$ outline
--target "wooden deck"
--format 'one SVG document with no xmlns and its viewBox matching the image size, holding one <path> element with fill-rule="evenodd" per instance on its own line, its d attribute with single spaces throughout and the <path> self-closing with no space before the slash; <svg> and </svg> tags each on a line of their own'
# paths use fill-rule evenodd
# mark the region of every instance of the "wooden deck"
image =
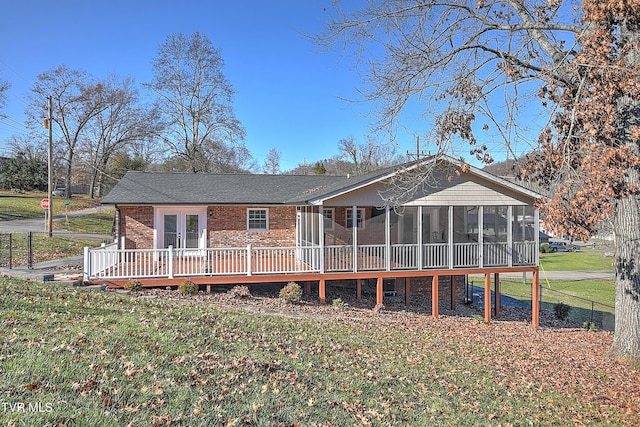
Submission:
<svg viewBox="0 0 640 427">
<path fill-rule="evenodd" d="M 356 280 L 359 295 L 362 279 L 376 279 L 376 303 L 382 305 L 384 300 L 383 280 L 387 278 L 403 279 L 407 283 L 406 292 L 410 296 L 411 278 L 430 277 L 432 285 L 432 315 L 438 316 L 438 285 L 440 277 L 466 275 L 485 275 L 485 321 L 491 321 L 491 277 L 494 277 L 494 293 L 499 294 L 499 274 L 532 272 L 532 324 L 537 327 L 539 306 L 538 285 L 538 267 L 533 265 L 443 268 L 426 268 L 416 265 L 415 260 L 408 263 L 387 260 L 383 257 L 373 256 L 368 251 L 358 252 L 358 256 L 350 258 L 341 256 L 340 260 L 320 258 L 318 248 L 288 248 L 250 248 L 193 250 L 152 250 L 96 251 L 97 256 L 92 260 L 85 249 L 85 282 L 96 284 L 106 284 L 112 288 L 122 288 L 131 279 L 139 280 L 144 287 L 174 287 L 187 280 L 199 285 L 205 285 L 209 291 L 216 285 L 300 282 L 307 288 L 317 285 L 320 304 L 325 304 L 327 283 L 333 281 Z M 93 274 L 86 274 L 94 266 Z"/>
</svg>

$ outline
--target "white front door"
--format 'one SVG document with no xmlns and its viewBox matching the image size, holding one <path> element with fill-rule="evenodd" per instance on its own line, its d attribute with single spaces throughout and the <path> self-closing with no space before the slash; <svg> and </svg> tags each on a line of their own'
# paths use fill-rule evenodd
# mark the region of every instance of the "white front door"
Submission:
<svg viewBox="0 0 640 427">
<path fill-rule="evenodd" d="M 156 246 L 159 248 L 167 248 L 171 246 L 176 249 L 181 248 L 206 248 L 206 209 L 172 208 L 158 208 L 156 217 L 157 231 L 157 241 Z"/>
</svg>

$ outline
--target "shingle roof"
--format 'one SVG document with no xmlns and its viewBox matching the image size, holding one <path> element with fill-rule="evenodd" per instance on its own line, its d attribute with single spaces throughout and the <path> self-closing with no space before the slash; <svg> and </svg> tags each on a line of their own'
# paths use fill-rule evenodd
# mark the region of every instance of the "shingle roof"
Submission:
<svg viewBox="0 0 640 427">
<path fill-rule="evenodd" d="M 322 200 L 380 180 L 390 176 L 402 168 L 411 168 L 418 162 L 411 162 L 403 165 L 394 166 L 357 176 L 291 175 L 229 174 L 159 173 L 129 171 L 102 201 L 106 204 L 156 205 L 251 204 L 273 205 L 282 204 L 305 204 Z M 537 193 L 476 168 L 470 166 L 470 172 L 535 198 L 540 197 Z M 457 160 L 444 156 L 442 160 L 455 164 L 460 164 Z M 420 162 L 430 162 L 437 159 L 434 157 L 421 160 Z"/>
<path fill-rule="evenodd" d="M 177 205 L 204 204 L 283 204 L 310 199 L 312 195 L 349 179 L 347 177 L 315 175 L 298 176 L 294 175 L 215 174 L 161 173 L 139 172 L 129 171 L 102 201 L 106 204 L 125 204 L 146 205 L 169 204 Z"/>
</svg>

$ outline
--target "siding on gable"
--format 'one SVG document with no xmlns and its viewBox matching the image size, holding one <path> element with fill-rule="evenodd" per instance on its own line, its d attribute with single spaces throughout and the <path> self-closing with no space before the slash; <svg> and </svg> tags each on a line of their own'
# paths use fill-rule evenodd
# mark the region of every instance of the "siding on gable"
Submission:
<svg viewBox="0 0 640 427">
<path fill-rule="evenodd" d="M 534 199 L 524 194 L 519 193 L 510 188 L 474 175 L 464 173 L 460 175 L 450 174 L 443 171 L 436 171 L 432 179 L 432 186 L 426 184 L 423 190 L 416 193 L 413 200 L 405 205 L 444 206 L 454 205 L 452 206 L 465 205 L 469 206 L 480 205 L 488 206 L 529 205 L 534 204 Z M 326 200 L 323 204 L 328 207 L 333 206 L 380 206 L 384 203 L 379 193 L 385 188 L 381 182 L 377 184 Z"/>
<path fill-rule="evenodd" d="M 511 195 L 502 193 L 492 188 L 487 187 L 480 183 L 471 181 L 466 181 L 434 193 L 420 197 L 407 205 L 444 206 L 491 206 L 526 205 L 528 203 Z"/>
</svg>

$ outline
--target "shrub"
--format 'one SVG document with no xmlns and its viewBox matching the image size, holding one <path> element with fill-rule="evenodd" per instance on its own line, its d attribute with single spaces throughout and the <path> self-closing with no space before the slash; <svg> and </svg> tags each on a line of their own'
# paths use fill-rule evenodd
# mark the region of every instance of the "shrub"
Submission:
<svg viewBox="0 0 640 427">
<path fill-rule="evenodd" d="M 550 245 L 548 243 L 544 243 L 540 245 L 540 252 L 543 253 L 550 253 L 551 251 Z"/>
<path fill-rule="evenodd" d="M 194 294 L 198 292 L 199 288 L 196 284 L 189 280 L 184 280 L 178 287 L 178 291 L 182 294 Z"/>
<path fill-rule="evenodd" d="M 554 304 L 554 312 L 557 318 L 561 320 L 565 320 L 568 316 L 571 310 L 571 306 L 561 302 Z"/>
<path fill-rule="evenodd" d="M 141 291 L 143 287 L 141 282 L 138 280 L 132 280 L 134 279 L 130 280 L 124 285 L 124 289 L 129 290 L 133 292 Z"/>
<path fill-rule="evenodd" d="M 594 322 L 589 321 L 585 321 L 584 323 L 583 321 L 583 327 L 589 331 L 597 331 L 597 328 Z"/>
<path fill-rule="evenodd" d="M 302 297 L 302 290 L 300 286 L 295 282 L 290 282 L 280 290 L 279 295 L 280 297 L 289 303 L 295 304 L 300 302 Z"/>
<path fill-rule="evenodd" d="M 247 298 L 251 297 L 251 295 L 248 286 L 234 286 L 229 292 L 232 297 L 235 298 Z"/>
<path fill-rule="evenodd" d="M 332 306 L 336 308 L 344 308 L 348 305 L 340 298 L 335 298 L 337 299 L 332 300 Z"/>
</svg>

